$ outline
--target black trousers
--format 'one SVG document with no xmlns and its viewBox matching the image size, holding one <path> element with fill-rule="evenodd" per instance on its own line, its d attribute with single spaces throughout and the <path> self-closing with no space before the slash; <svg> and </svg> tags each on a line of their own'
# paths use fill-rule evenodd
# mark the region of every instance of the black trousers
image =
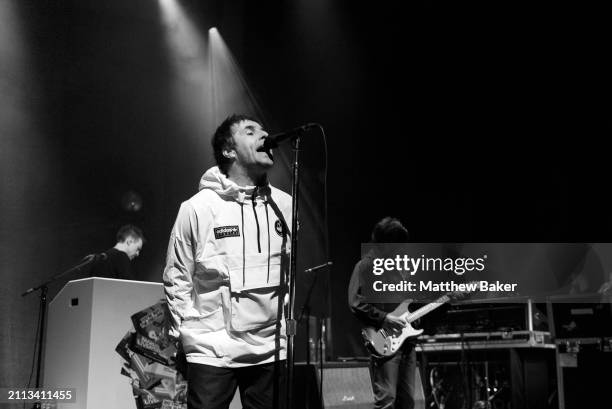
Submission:
<svg viewBox="0 0 612 409">
<path fill-rule="evenodd" d="M 390 358 L 383 359 L 371 357 L 370 364 L 370 370 L 373 388 L 375 396 L 375 409 L 412 409 L 415 407 L 416 379 L 416 351 L 413 344 L 406 342 L 404 344 L 396 354 Z"/>
<path fill-rule="evenodd" d="M 238 386 L 243 409 L 285 409 L 285 361 L 278 362 L 238 368 L 223 368 L 200 364 L 188 363 L 188 409 L 227 409 Z"/>
</svg>

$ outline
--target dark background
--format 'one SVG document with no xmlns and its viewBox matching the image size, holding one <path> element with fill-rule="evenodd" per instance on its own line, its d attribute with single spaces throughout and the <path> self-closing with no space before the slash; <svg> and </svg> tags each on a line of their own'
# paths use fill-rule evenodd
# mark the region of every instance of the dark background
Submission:
<svg viewBox="0 0 612 409">
<path fill-rule="evenodd" d="M 607 138 L 610 134 L 609 25 L 604 24 L 609 10 L 559 3 L 498 3 L 376 2 L 305 0 L 301 1 L 180 1 L 184 11 L 204 37 L 209 27 L 216 26 L 235 58 L 271 132 L 317 121 L 326 128 L 329 155 L 328 182 L 329 257 L 335 265 L 317 281 L 313 314 L 332 317 L 333 357 L 364 355 L 357 325 L 346 306 L 348 278 L 375 221 L 390 214 L 404 220 L 415 242 L 607 242 L 612 231 L 609 198 Z M 142 226 L 149 241 L 134 265 L 139 280 L 161 281 L 168 234 L 180 203 L 195 193 L 200 176 L 213 162 L 208 140 L 215 125 L 203 112 L 200 123 L 184 114 L 185 106 L 197 114 L 202 100 L 185 91 L 187 105 L 176 104 L 177 78 L 166 45 L 158 0 L 1 1 L 0 20 L 0 168 L 0 271 L 4 280 L 0 292 L 2 386 L 25 386 L 30 371 L 37 309 L 37 297 L 19 298 L 22 291 L 75 264 L 83 255 L 113 246 L 116 229 L 127 221 Z M 321 138 L 314 132 L 303 141 L 304 208 L 300 268 L 326 262 L 323 179 L 324 152 Z M 122 197 L 131 190 L 142 196 L 143 210 L 131 213 L 122 207 Z M 274 172 L 272 182 L 288 191 L 289 169 L 281 163 Z M 313 277 L 304 276 L 298 283 L 298 308 Z M 52 285 L 52 295 L 69 279 Z"/>
</svg>

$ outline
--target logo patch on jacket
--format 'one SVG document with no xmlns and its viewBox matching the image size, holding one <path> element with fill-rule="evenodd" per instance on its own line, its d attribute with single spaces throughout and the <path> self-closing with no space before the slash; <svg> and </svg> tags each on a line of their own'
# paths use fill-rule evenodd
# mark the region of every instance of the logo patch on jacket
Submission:
<svg viewBox="0 0 612 409">
<path fill-rule="evenodd" d="M 276 233 L 281 237 L 285 236 L 284 235 L 283 227 L 281 221 L 277 219 L 274 225 Z"/>
<path fill-rule="evenodd" d="M 222 226 L 214 228 L 214 231 L 215 239 L 220 239 L 230 237 L 239 237 L 240 233 L 239 226 Z"/>
</svg>

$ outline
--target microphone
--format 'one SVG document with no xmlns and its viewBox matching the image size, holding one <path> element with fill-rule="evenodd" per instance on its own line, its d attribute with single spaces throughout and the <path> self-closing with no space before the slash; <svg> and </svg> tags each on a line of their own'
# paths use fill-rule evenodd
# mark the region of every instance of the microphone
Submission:
<svg viewBox="0 0 612 409">
<path fill-rule="evenodd" d="M 315 127 L 320 125 L 316 123 L 309 123 L 299 127 L 283 132 L 272 135 L 266 137 L 263 144 L 257 151 L 266 151 L 278 147 L 279 143 L 287 139 L 300 134 Z"/>
<path fill-rule="evenodd" d="M 319 270 L 326 267 L 333 265 L 334 264 L 330 261 L 320 265 L 312 267 L 308 269 L 304 270 L 304 273 L 308 273 Z"/>
</svg>

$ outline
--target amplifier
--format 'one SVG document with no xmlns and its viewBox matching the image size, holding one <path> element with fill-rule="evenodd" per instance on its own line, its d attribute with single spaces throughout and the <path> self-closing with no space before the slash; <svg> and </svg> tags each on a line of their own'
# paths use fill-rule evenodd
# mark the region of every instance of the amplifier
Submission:
<svg viewBox="0 0 612 409">
<path fill-rule="evenodd" d="M 559 396 L 559 407 L 566 409 L 579 409 L 589 407 L 600 407 L 605 398 L 605 393 L 609 388 L 609 377 L 599 375 L 602 368 L 608 368 L 612 366 L 612 304 L 602 299 L 600 294 L 580 294 L 576 295 L 562 295 L 549 297 L 548 307 L 552 333 L 557 347 L 557 376 Z"/>
<path fill-rule="evenodd" d="M 323 364 L 322 381 L 322 399 L 319 393 L 321 381 L 321 372 L 319 366 L 295 363 L 294 403 L 292 409 L 372 409 L 374 404 L 374 397 L 369 370 L 369 362 L 328 362 Z M 425 397 L 418 367 L 415 374 L 414 395 L 415 403 L 414 409 L 425 409 Z"/>
<path fill-rule="evenodd" d="M 423 335 L 418 338 L 420 342 L 417 346 L 417 351 L 449 351 L 464 350 L 518 348 L 541 348 L 554 349 L 555 345 L 551 340 L 550 333 L 545 331 L 506 331 L 504 332 L 495 331 L 491 332 L 456 334 Z"/>
<path fill-rule="evenodd" d="M 555 339 L 575 339 L 612 337 L 612 304 L 608 302 L 601 302 L 601 294 L 582 294 L 580 295 L 569 295 L 549 297 L 549 315 L 553 324 L 551 330 Z"/>
<path fill-rule="evenodd" d="M 353 362 L 349 363 L 337 362 L 335 363 L 324 363 L 323 370 L 323 393 L 322 400 L 319 392 L 321 377 L 319 366 L 296 363 L 294 371 L 295 375 L 294 392 L 294 408 L 313 409 L 322 409 L 321 400 L 325 409 L 337 408 L 348 409 L 369 409 L 373 406 L 374 398 L 367 362 Z"/>
<path fill-rule="evenodd" d="M 575 353 L 587 351 L 600 352 L 612 352 L 612 338 L 605 337 L 603 338 L 598 338 L 594 337 L 592 338 L 576 338 L 556 339 L 555 342 L 559 353 Z"/>
<path fill-rule="evenodd" d="M 423 318 L 423 326 L 425 333 L 430 335 L 449 334 L 490 333 L 496 332 L 503 333 L 516 333 L 520 331 L 549 331 L 546 303 L 536 303 L 529 297 L 513 297 L 511 298 L 501 298 L 455 302 L 442 307 Z"/>
</svg>

